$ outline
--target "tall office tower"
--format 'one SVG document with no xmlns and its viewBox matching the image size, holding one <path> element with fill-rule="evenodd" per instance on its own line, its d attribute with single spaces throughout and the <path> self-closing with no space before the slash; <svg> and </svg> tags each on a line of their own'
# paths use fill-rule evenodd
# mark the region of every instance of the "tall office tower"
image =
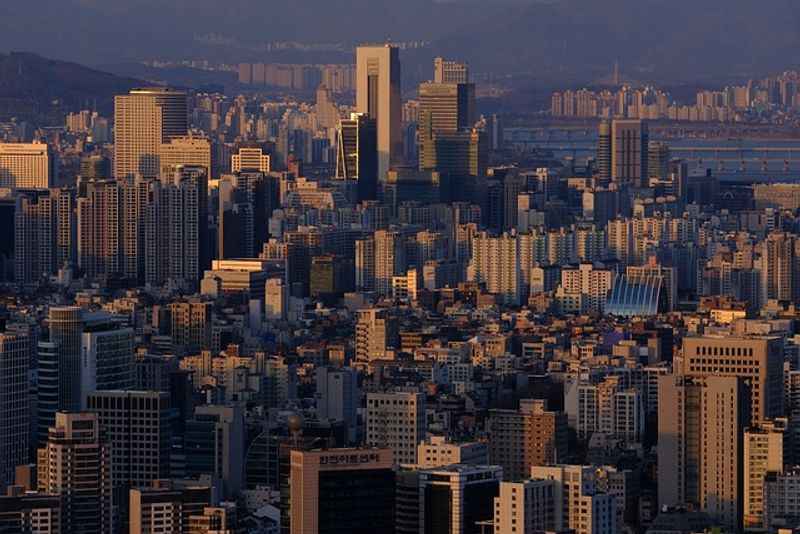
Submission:
<svg viewBox="0 0 800 534">
<path fill-rule="evenodd" d="M 333 99 L 333 95 L 331 89 L 323 83 L 317 89 L 316 93 L 315 112 L 318 126 L 325 130 L 337 127 L 339 119 L 339 111 L 335 101 Z"/>
<path fill-rule="evenodd" d="M 272 212 L 276 206 L 274 199 L 270 198 L 268 183 L 272 179 L 259 172 L 242 172 L 235 174 L 222 176 L 219 183 L 219 241 L 218 259 L 247 258 L 257 257 L 268 237 L 266 229 Z"/>
<path fill-rule="evenodd" d="M 552 482 L 555 507 L 554 519 L 555 531 L 572 530 L 577 534 L 611 534 L 618 532 L 617 527 L 618 510 L 616 495 L 606 491 L 598 481 L 597 470 L 593 466 L 571 465 L 561 465 L 552 467 L 532 467 L 531 479 Z"/>
<path fill-rule="evenodd" d="M 481 534 L 483 527 L 481 523 L 488 525 L 494 517 L 494 500 L 499 494 L 500 483 L 503 475 L 502 468 L 494 466 L 451 465 L 443 468 L 419 471 L 420 497 L 419 532 L 442 534 Z"/>
<path fill-rule="evenodd" d="M 619 120 L 612 121 L 612 179 L 617 182 L 626 183 L 636 186 L 647 185 L 643 183 L 648 178 L 648 154 L 649 138 L 647 122 L 639 120 Z"/>
<path fill-rule="evenodd" d="M 743 469 L 743 433 L 750 421 L 749 389 L 744 379 L 733 376 L 716 376 L 692 377 L 676 375 L 659 376 L 658 465 L 666 467 L 659 469 L 658 484 L 659 506 L 667 506 L 693 504 L 727 528 L 738 530 L 742 527 L 744 496 L 742 492 L 744 484 Z"/>
<path fill-rule="evenodd" d="M 719 376 L 740 377 L 750 381 L 752 389 L 750 412 L 753 426 L 784 415 L 783 398 L 783 351 L 781 338 L 777 336 L 751 337 L 721 336 L 707 336 L 703 337 L 686 337 L 683 341 L 683 374 L 690 377 Z"/>
<path fill-rule="evenodd" d="M 186 137 L 176 137 L 161 145 L 159 155 L 159 176 L 171 177 L 177 167 L 200 167 L 206 170 L 207 176 L 211 177 L 213 172 L 211 143 L 209 139 L 202 137 L 184 136 Z"/>
<path fill-rule="evenodd" d="M 504 193 L 503 204 L 503 213 L 504 217 L 503 230 L 508 231 L 517 228 L 519 211 L 518 199 L 519 195 L 527 190 L 528 186 L 528 181 L 526 176 L 512 176 L 508 175 L 503 181 L 503 189 Z"/>
<path fill-rule="evenodd" d="M 751 428 L 745 431 L 743 456 L 744 460 L 744 484 L 743 488 L 744 506 L 744 528 L 756 528 L 763 527 L 765 501 L 764 500 L 764 482 L 768 473 L 773 472 L 779 473 L 783 471 L 784 461 L 784 433 L 786 429 L 786 419 L 780 419 L 773 421 L 769 421 L 758 427 Z"/>
<path fill-rule="evenodd" d="M 86 196 L 77 199 L 77 254 L 78 266 L 85 276 L 92 279 L 122 274 L 125 255 L 124 235 L 121 229 L 121 221 L 124 211 L 120 186 L 115 180 L 89 182 L 87 185 Z"/>
<path fill-rule="evenodd" d="M 201 350 L 206 350 L 210 348 L 211 339 L 212 309 L 211 303 L 200 301 L 190 301 L 188 302 L 173 302 L 169 306 L 171 328 L 170 329 L 173 345 L 186 353 L 195 353 Z"/>
<path fill-rule="evenodd" d="M 134 357 L 134 328 L 122 326 L 112 317 L 102 312 L 84 314 L 84 323 L 81 338 L 81 361 L 80 394 L 81 410 L 86 409 L 88 396 L 94 391 L 115 390 L 125 390 L 133 387 L 134 381 L 133 369 Z"/>
<path fill-rule="evenodd" d="M 0 333 L 0 489 L 13 483 L 16 466 L 28 463 L 28 449 L 30 433 L 30 409 L 28 399 L 28 372 L 30 365 L 30 337 L 27 333 L 8 330 Z"/>
<path fill-rule="evenodd" d="M 57 412 L 54 424 L 49 430 L 45 446 L 39 450 L 38 474 L 38 490 L 44 493 L 62 496 L 61 531 L 78 534 L 110 534 L 114 531 L 112 501 L 111 470 L 111 445 L 103 438 L 97 415 L 89 413 L 71 413 Z"/>
<path fill-rule="evenodd" d="M 192 288 L 198 285 L 204 269 L 210 265 L 210 254 L 208 234 L 208 177 L 206 169 L 199 167 L 180 167 L 172 175 L 164 178 L 160 186 L 156 186 L 157 193 L 148 209 L 145 219 L 145 248 L 147 256 L 145 278 L 146 283 L 153 285 L 161 285 L 170 281 Z"/>
<path fill-rule="evenodd" d="M 488 448 L 486 443 L 478 442 L 467 442 L 457 443 L 448 441 L 444 436 L 432 436 L 427 440 L 422 442 L 418 445 L 417 459 L 418 457 L 417 469 L 428 469 L 447 466 L 454 464 L 485 465 L 489 463 Z"/>
<path fill-rule="evenodd" d="M 74 192 L 69 190 L 53 189 L 45 192 L 25 192 L 17 195 L 14 222 L 14 276 L 18 283 L 36 283 L 57 273 L 61 267 L 74 264 L 76 257 L 76 238 L 75 203 Z"/>
<path fill-rule="evenodd" d="M 357 361 L 364 362 L 385 358 L 388 349 L 396 348 L 398 340 L 398 326 L 396 318 L 392 317 L 387 309 L 374 309 L 359 310 L 355 335 L 355 356 Z"/>
<path fill-rule="evenodd" d="M 444 132 L 434 133 L 430 128 L 426 131 L 420 131 L 420 138 L 430 149 L 420 147 L 420 170 L 437 172 L 444 176 L 461 177 L 474 177 L 485 176 L 487 167 L 488 155 L 488 144 L 485 132 L 474 128 L 455 132 Z M 457 189 L 452 192 L 457 200 L 465 200 L 465 190 Z M 423 124 L 420 129 L 425 129 L 427 125 Z"/>
<path fill-rule="evenodd" d="M 612 150 L 611 123 L 606 120 L 600 122 L 598 129 L 597 159 L 598 173 L 598 177 L 602 183 L 607 184 L 612 179 Z"/>
<path fill-rule="evenodd" d="M 551 480 L 527 480 L 522 482 L 501 482 L 499 492 L 499 496 L 494 499 L 495 506 L 494 519 L 494 534 L 534 534 L 538 532 L 555 532 L 556 510 L 560 511 L 561 505 L 555 501 L 555 482 Z"/>
<path fill-rule="evenodd" d="M 434 82 L 440 84 L 462 84 L 469 83 L 469 68 L 467 64 L 445 59 L 437 56 L 434 60 Z"/>
<path fill-rule="evenodd" d="M 495 295 L 501 303 L 508 305 L 518 305 L 522 302 L 523 289 L 520 259 L 520 246 L 518 236 L 505 234 L 499 237 L 493 237 L 484 232 L 473 239 L 473 247 L 468 279 L 485 285 L 488 292 Z"/>
<path fill-rule="evenodd" d="M 502 466 L 505 480 L 514 481 L 526 479 L 530 476 L 531 466 L 552 465 L 564 459 L 567 453 L 567 433 L 568 427 L 566 413 L 560 412 L 548 411 L 545 400 L 522 399 L 519 410 L 504 410 L 498 409 L 490 410 L 488 423 L 489 443 L 489 464 Z"/>
<path fill-rule="evenodd" d="M 26 492 L 22 486 L 9 486 L 7 493 L 0 495 L 0 532 L 11 533 L 53 534 L 62 532 L 62 498 L 57 495 L 44 495 L 37 492 Z"/>
<path fill-rule="evenodd" d="M 387 295 L 391 294 L 392 278 L 405 272 L 407 266 L 404 240 L 401 234 L 397 232 L 384 230 L 379 230 L 374 233 L 375 251 L 374 263 L 375 283 L 375 291 L 383 295 Z"/>
<path fill-rule="evenodd" d="M 189 534 L 189 517 L 202 515 L 205 508 L 215 504 L 214 488 L 198 484 L 185 487 L 179 487 L 166 480 L 156 480 L 149 486 L 130 489 L 129 497 L 129 534 L 153 534 L 158 532 L 180 534 Z"/>
<path fill-rule="evenodd" d="M 206 405 L 197 407 L 193 418 L 185 423 L 184 449 L 186 454 L 186 470 L 189 477 L 208 475 L 223 482 L 224 495 L 228 498 L 234 498 L 243 487 L 245 447 L 245 422 L 241 407 L 235 406 Z"/>
<path fill-rule="evenodd" d="M 134 354 L 133 345 L 134 334 L 132 328 L 123 326 L 110 315 L 104 312 L 88 313 L 77 307 L 51 307 L 49 313 L 49 340 L 40 341 L 38 349 L 38 396 L 38 430 L 40 442 L 45 439 L 49 428 L 53 423 L 56 411 L 75 411 L 85 409 L 88 396 L 92 391 L 126 389 L 132 387 Z"/>
<path fill-rule="evenodd" d="M 398 48 L 388 45 L 378 46 L 358 46 L 356 53 L 357 80 L 356 101 L 356 109 L 358 113 L 364 113 L 376 121 L 378 161 L 378 180 L 383 182 L 390 167 L 399 163 L 402 153 L 402 134 L 401 71 Z"/>
<path fill-rule="evenodd" d="M 474 84 L 468 83 L 429 83 L 421 83 L 419 87 L 420 160 L 422 169 L 427 169 L 433 159 L 437 159 L 434 153 L 438 147 L 436 141 L 439 135 L 450 134 L 470 130 L 475 122 L 475 92 Z"/>
<path fill-rule="evenodd" d="M 366 114 L 352 113 L 349 119 L 340 119 L 338 127 L 336 174 L 337 179 L 356 182 L 357 202 L 377 199 L 378 165 L 377 133 L 375 120 L 371 118 Z"/>
<path fill-rule="evenodd" d="M 771 232 L 761 244 L 761 278 L 762 300 L 764 304 L 769 300 L 776 300 L 791 301 L 800 291 L 795 288 L 795 277 L 797 249 L 800 245 L 792 234 L 780 232 Z"/>
<path fill-rule="evenodd" d="M 393 451 L 395 461 L 399 464 L 416 464 L 418 460 L 417 455 L 417 446 L 425 438 L 426 428 L 425 396 L 421 393 L 411 392 L 394 392 L 390 393 L 371 393 L 367 394 L 366 433 L 366 443 L 371 446 L 380 447 L 388 447 Z"/>
<path fill-rule="evenodd" d="M 355 241 L 355 286 L 357 291 L 368 292 L 375 290 L 375 242 L 374 237 L 368 237 L 364 239 L 359 239 Z"/>
<path fill-rule="evenodd" d="M 668 179 L 669 175 L 669 166 L 671 158 L 669 146 L 665 142 L 649 141 L 648 148 L 648 183 L 651 184 L 655 182 L 664 181 Z"/>
<path fill-rule="evenodd" d="M 258 147 L 240 147 L 237 153 L 231 156 L 231 172 L 235 174 L 242 172 L 250 172 L 269 173 L 271 170 L 270 154 L 265 154 L 262 148 Z"/>
<path fill-rule="evenodd" d="M 49 341 L 39 341 L 38 352 L 38 431 L 40 443 L 47 439 L 49 428 L 54 424 L 56 412 L 60 410 L 69 411 L 79 411 L 81 407 L 80 393 L 82 337 L 84 324 L 82 307 L 51 307 L 48 316 Z"/>
<path fill-rule="evenodd" d="M 169 394 L 162 392 L 126 391 L 109 390 L 92 392 L 88 397 L 87 410 L 95 414 L 111 450 L 111 476 L 115 508 L 124 521 L 127 517 L 126 509 L 129 489 L 133 487 L 149 486 L 153 480 L 167 478 L 169 474 L 169 458 L 171 443 L 171 424 L 173 416 Z"/>
<path fill-rule="evenodd" d="M 58 185 L 58 156 L 50 152 L 49 145 L 42 143 L 0 143 L 0 187 L 14 189 L 49 189 Z"/>
<path fill-rule="evenodd" d="M 114 177 L 120 179 L 138 175 L 148 178 L 158 178 L 161 172 L 160 154 L 162 145 L 167 144 L 173 139 L 186 136 L 188 132 L 188 111 L 187 96 L 185 92 L 164 88 L 132 89 L 129 94 L 115 96 L 114 161 Z"/>
<path fill-rule="evenodd" d="M 315 378 L 316 386 L 317 418 L 322 421 L 343 422 L 347 430 L 349 442 L 354 443 L 357 436 L 358 425 L 357 410 L 360 404 L 360 393 L 357 374 L 352 368 L 333 369 L 326 367 L 317 368 Z"/>
<path fill-rule="evenodd" d="M 395 532 L 395 485 L 394 460 L 390 449 L 362 449 L 333 449 L 309 451 L 292 450 L 290 458 L 290 534 L 370 534 L 376 532 Z"/>
</svg>

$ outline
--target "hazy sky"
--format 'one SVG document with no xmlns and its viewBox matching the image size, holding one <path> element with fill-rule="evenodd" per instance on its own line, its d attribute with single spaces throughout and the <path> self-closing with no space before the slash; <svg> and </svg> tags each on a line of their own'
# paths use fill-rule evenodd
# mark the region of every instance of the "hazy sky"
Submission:
<svg viewBox="0 0 800 534">
<path fill-rule="evenodd" d="M 722 75 L 795 66 L 800 36 L 800 7 L 796 0 L 425 0 L 2 0 L 0 15 L 0 49 L 33 51 L 52 57 L 74 60 L 92 65 L 157 57 L 209 57 L 233 62 L 251 58 L 253 43 L 280 40 L 311 42 L 426 39 L 434 42 L 436 51 L 459 54 L 483 70 L 542 72 L 544 76 L 564 70 L 578 73 L 610 64 L 618 57 L 628 69 L 644 72 L 685 73 L 687 78 L 709 74 Z M 230 44 L 209 46 L 198 42 L 194 37 L 214 32 L 236 40 Z"/>
</svg>

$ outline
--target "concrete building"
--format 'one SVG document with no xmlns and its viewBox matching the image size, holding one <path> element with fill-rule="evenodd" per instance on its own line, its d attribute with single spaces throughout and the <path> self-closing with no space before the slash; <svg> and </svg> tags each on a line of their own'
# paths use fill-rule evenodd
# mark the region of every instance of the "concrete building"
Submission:
<svg viewBox="0 0 800 534">
<path fill-rule="evenodd" d="M 387 309 L 372 308 L 358 311 L 358 316 L 355 334 L 355 356 L 357 361 L 366 362 L 377 359 L 384 359 L 387 349 L 396 348 L 398 339 L 397 320 L 391 316 Z"/>
<path fill-rule="evenodd" d="M 42 534 L 58 534 L 62 532 L 62 497 L 58 495 L 53 495 L 31 492 L 25 492 L 22 486 L 9 486 L 7 494 L 0 496 L 0 532 Z"/>
<path fill-rule="evenodd" d="M 212 149 L 210 140 L 203 137 L 174 137 L 167 143 L 162 144 L 159 152 L 160 176 L 172 177 L 177 167 L 199 167 L 205 169 L 206 174 L 209 178 L 213 176 L 212 155 Z"/>
<path fill-rule="evenodd" d="M 393 451 L 386 449 L 332 449 L 321 451 L 291 450 L 289 484 L 291 493 L 290 518 L 290 534 L 364 534 L 394 531 L 395 477 Z"/>
<path fill-rule="evenodd" d="M 271 170 L 271 162 L 269 154 L 265 154 L 262 148 L 258 147 L 241 147 L 236 154 L 231 155 L 231 172 L 235 174 L 243 172 L 250 172 L 269 173 Z"/>
<path fill-rule="evenodd" d="M 58 412 L 55 418 L 55 424 L 50 428 L 45 447 L 39 450 L 38 467 L 38 491 L 62 497 L 61 525 L 62 531 L 79 534 L 111 534 L 113 526 L 111 463 L 111 445 L 101 437 L 100 423 L 96 414 Z"/>
<path fill-rule="evenodd" d="M 561 465 L 549 467 L 536 466 L 531 469 L 531 478 L 537 480 L 551 481 L 553 485 L 555 508 L 554 521 L 555 531 L 571 529 L 577 534 L 612 534 L 617 532 L 618 511 L 616 497 L 610 493 L 601 491 L 597 483 L 597 474 L 594 467 L 575 465 Z"/>
<path fill-rule="evenodd" d="M 702 377 L 707 375 L 740 377 L 751 381 L 751 410 L 752 424 L 756 425 L 765 420 L 783 416 L 783 352 L 781 339 L 776 336 L 754 336 L 748 337 L 726 336 L 706 336 L 702 337 L 686 337 L 683 342 L 683 373 L 690 377 Z"/>
<path fill-rule="evenodd" d="M 520 244 L 518 236 L 506 234 L 496 238 L 484 233 L 473 238 L 472 257 L 468 272 L 468 278 L 480 284 L 485 284 L 487 291 L 495 295 L 503 303 L 507 305 L 517 305 L 521 304 L 523 294 Z"/>
<path fill-rule="evenodd" d="M 189 518 L 193 516 L 202 515 L 206 507 L 216 504 L 213 488 L 207 486 L 197 485 L 185 487 L 179 487 L 166 480 L 156 480 L 149 486 L 131 489 L 129 496 L 129 534 L 147 534 L 166 533 L 189 534 Z"/>
<path fill-rule="evenodd" d="M 463 84 L 469 82 L 469 68 L 467 64 L 451 60 L 448 60 L 437 56 L 434 60 L 434 83 L 441 84 Z"/>
<path fill-rule="evenodd" d="M 4 488 L 14 482 L 15 467 L 29 462 L 30 422 L 30 408 L 28 400 L 31 339 L 27 332 L 7 330 L 0 333 L 0 488 Z"/>
<path fill-rule="evenodd" d="M 379 174 L 378 162 L 377 130 L 375 120 L 365 113 L 352 113 L 349 119 L 340 119 L 338 127 L 338 135 L 336 169 L 336 178 L 340 180 L 351 181 L 355 183 L 356 191 L 356 198 L 358 202 L 377 199 L 377 186 Z"/>
<path fill-rule="evenodd" d="M 566 413 L 547 410 L 547 404 L 544 400 L 522 399 L 519 410 L 490 410 L 488 423 L 489 445 L 489 463 L 503 467 L 504 480 L 516 481 L 528 478 L 533 466 L 556 464 L 567 456 L 567 435 L 568 427 Z"/>
<path fill-rule="evenodd" d="M 649 137 L 647 123 L 640 120 L 625 120 L 617 119 L 612 122 L 611 129 L 612 151 L 612 179 L 617 182 L 640 186 L 648 180 L 648 157 Z"/>
<path fill-rule="evenodd" d="M 401 71 L 398 48 L 387 44 L 376 46 L 358 46 L 356 52 L 356 109 L 358 113 L 364 113 L 376 121 L 378 161 L 378 180 L 383 181 L 389 168 L 398 163 L 402 155 L 402 134 Z"/>
<path fill-rule="evenodd" d="M 419 471 L 420 501 L 419 532 L 434 534 L 478 534 L 482 531 L 480 523 L 490 523 L 494 516 L 494 498 L 498 496 L 503 473 L 500 466 L 451 465 L 446 467 Z"/>
<path fill-rule="evenodd" d="M 224 406 L 218 405 L 197 406 L 193 417 L 186 424 L 184 442 L 184 449 L 186 453 L 186 472 L 189 477 L 208 475 L 223 482 L 223 490 L 226 498 L 234 498 L 243 487 L 244 475 L 245 440 L 245 426 L 244 417 L 241 407 L 237 405 Z"/>
<path fill-rule="evenodd" d="M 36 284 L 58 273 L 59 269 L 65 266 L 74 266 L 77 259 L 77 222 L 75 216 L 76 201 L 74 192 L 67 189 L 52 189 L 48 191 L 36 192 L 21 192 L 17 194 L 14 218 L 14 280 L 21 284 Z"/>
<path fill-rule="evenodd" d="M 667 375 L 659 378 L 658 463 L 661 467 L 658 479 L 659 506 L 670 506 L 692 504 L 708 514 L 714 520 L 730 529 L 740 529 L 742 525 L 744 496 L 743 442 L 744 430 L 751 420 L 749 392 L 744 379 L 734 376 L 707 375 L 698 377 Z"/>
<path fill-rule="evenodd" d="M 555 532 L 556 516 L 556 511 L 561 509 L 561 505 L 555 501 L 555 482 L 551 480 L 527 480 L 522 482 L 504 482 L 500 484 L 499 496 L 494 499 L 494 534 L 534 534 L 538 532 Z"/>
<path fill-rule="evenodd" d="M 749 429 L 745 431 L 743 456 L 744 462 L 744 485 L 743 489 L 744 505 L 744 528 L 756 528 L 763 527 L 764 513 L 764 480 L 769 472 L 779 473 L 783 472 L 784 460 L 783 448 L 786 425 L 786 420 L 767 421 L 759 427 Z"/>
<path fill-rule="evenodd" d="M 19 189 L 49 189 L 58 185 L 58 157 L 50 151 L 49 145 L 42 143 L 0 143 L 0 188 Z"/>
<path fill-rule="evenodd" d="M 114 177 L 121 179 L 137 175 L 147 178 L 158 178 L 161 172 L 160 152 L 162 145 L 167 144 L 173 139 L 186 136 L 188 132 L 188 121 L 187 96 L 185 92 L 163 88 L 145 88 L 131 90 L 129 94 L 115 96 L 114 161 Z"/>
<path fill-rule="evenodd" d="M 431 436 L 430 438 L 420 443 L 417 448 L 417 469 L 428 469 L 442 467 L 455 464 L 474 465 L 487 465 L 489 460 L 487 443 L 477 442 L 469 442 L 459 443 L 451 442 L 442 436 Z"/>
<path fill-rule="evenodd" d="M 163 392 L 119 391 L 96 391 L 88 396 L 87 409 L 96 415 L 101 430 L 107 438 L 111 453 L 111 477 L 114 499 L 120 520 L 127 521 L 126 505 L 130 488 L 150 485 L 153 480 L 167 478 L 169 474 L 169 459 L 172 435 L 171 428 L 173 414 L 170 404 L 169 394 Z"/>
<path fill-rule="evenodd" d="M 343 422 L 347 429 L 349 442 L 355 442 L 358 422 L 357 413 L 361 398 L 357 374 L 352 368 L 333 369 L 326 367 L 321 367 L 316 370 L 315 378 L 316 386 L 317 418 L 322 421 Z"/>
<path fill-rule="evenodd" d="M 772 472 L 767 474 L 764 483 L 764 509 L 763 524 L 765 529 L 770 532 L 774 532 L 781 528 L 794 527 L 800 520 L 800 471 L 794 469 L 783 472 Z"/>
<path fill-rule="evenodd" d="M 417 464 L 419 460 L 418 455 L 418 445 L 425 437 L 426 430 L 425 407 L 425 397 L 422 393 L 404 392 L 395 392 L 391 393 L 371 393 L 367 394 L 366 429 L 366 443 L 370 446 L 388 448 L 392 450 L 395 461 L 399 464 Z"/>
</svg>

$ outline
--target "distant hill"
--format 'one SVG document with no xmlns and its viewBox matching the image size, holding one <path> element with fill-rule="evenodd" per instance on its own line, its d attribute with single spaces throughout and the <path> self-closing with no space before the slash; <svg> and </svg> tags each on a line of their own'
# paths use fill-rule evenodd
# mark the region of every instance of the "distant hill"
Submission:
<svg viewBox="0 0 800 534">
<path fill-rule="evenodd" d="M 113 111 L 113 99 L 116 94 L 126 93 L 133 87 L 146 85 L 146 82 L 132 78 L 120 77 L 72 63 L 47 59 L 35 54 L 19 52 L 12 52 L 8 54 L 0 54 L 0 115 L 19 113 L 23 115 L 46 116 L 54 107 L 66 111 L 92 107 L 108 117 Z"/>
<path fill-rule="evenodd" d="M 628 76 L 641 81 L 685 81 L 726 80 L 771 73 L 798 64 L 796 51 L 800 48 L 800 3 L 795 0 L 483 0 L 229 0 L 223 3 L 216 0 L 6 0 L 0 23 L 0 49 L 26 49 L 52 57 L 72 59 L 91 65 L 136 62 L 147 59 L 205 59 L 228 62 L 279 60 L 264 44 L 277 41 L 351 44 L 366 41 L 425 41 L 433 44 L 424 52 L 452 56 L 469 61 L 475 72 L 530 75 L 535 84 L 590 83 L 605 76 L 617 59 Z M 403 52 L 403 67 L 430 73 L 429 57 L 421 58 L 412 50 Z M 304 53 L 291 61 L 317 62 L 325 59 L 316 53 Z"/>
</svg>

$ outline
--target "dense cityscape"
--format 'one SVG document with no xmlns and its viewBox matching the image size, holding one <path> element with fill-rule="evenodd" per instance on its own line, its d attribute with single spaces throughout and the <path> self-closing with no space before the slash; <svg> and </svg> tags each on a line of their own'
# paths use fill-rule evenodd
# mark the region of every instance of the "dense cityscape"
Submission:
<svg viewBox="0 0 800 534">
<path fill-rule="evenodd" d="M 148 69 L 187 68 L 233 75 L 233 92 L 115 78 L 109 107 L 80 87 L 62 98 L 0 100 L 0 534 L 684 534 L 795 533 L 800 531 L 800 96 L 800 73 L 789 70 L 722 87 L 698 87 L 695 101 L 681 102 L 662 87 L 625 78 L 616 64 L 610 77 L 586 88 L 558 90 L 523 118 L 485 106 L 483 99 L 502 100 L 505 88 L 471 72 L 467 58 L 435 57 L 422 83 L 404 87 L 403 57 L 428 43 L 357 45 L 353 64 L 148 60 Z M 11 54 L 18 77 L 31 76 L 31 57 Z M 300 42 L 274 41 L 263 50 L 309 49 Z M 313 49 L 348 53 L 341 44 Z"/>
</svg>

